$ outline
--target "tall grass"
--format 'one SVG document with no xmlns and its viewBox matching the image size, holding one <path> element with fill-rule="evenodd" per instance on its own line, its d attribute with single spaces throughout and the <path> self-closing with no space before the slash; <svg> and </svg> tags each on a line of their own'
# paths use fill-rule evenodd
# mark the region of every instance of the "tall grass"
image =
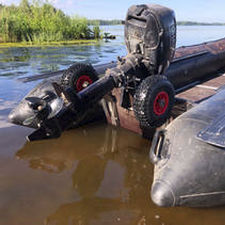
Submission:
<svg viewBox="0 0 225 225">
<path fill-rule="evenodd" d="M 82 17 L 76 16 L 72 17 L 68 16 L 61 10 L 57 9 L 46 1 L 35 0 L 31 3 L 28 2 L 28 0 L 22 0 L 18 6 L 12 5 L 10 6 L 0 5 L 0 42 L 27 42 L 36 43 L 57 41 L 100 38 L 100 31 L 95 27 L 93 31 L 88 27 L 88 23 L 87 19 Z"/>
</svg>

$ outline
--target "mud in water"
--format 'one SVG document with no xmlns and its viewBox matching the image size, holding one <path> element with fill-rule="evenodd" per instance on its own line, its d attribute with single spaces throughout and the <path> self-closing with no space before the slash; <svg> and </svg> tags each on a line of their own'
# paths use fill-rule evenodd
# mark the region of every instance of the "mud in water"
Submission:
<svg viewBox="0 0 225 225">
<path fill-rule="evenodd" d="M 115 42 L 92 46 L 82 46 L 18 48 L 0 49 L 0 225 L 112 225 L 116 224 L 129 225 L 225 225 L 225 207 L 206 209 L 174 208 L 170 209 L 156 207 L 150 200 L 150 191 L 153 174 L 153 167 L 149 161 L 149 155 L 150 142 L 135 134 L 121 129 L 117 129 L 102 122 L 93 124 L 77 129 L 64 132 L 61 138 L 55 140 L 27 143 L 25 137 L 33 130 L 11 125 L 7 121 L 7 116 L 10 111 L 38 82 L 22 83 L 16 79 L 40 73 L 66 68 L 75 61 L 90 62 L 98 64 L 115 60 L 117 55 L 122 55 L 126 54 L 125 48 L 122 44 L 122 29 L 116 26 L 117 32 L 121 35 Z M 193 32 L 188 27 L 187 32 L 191 32 L 194 37 Z M 224 31 L 223 27 L 219 29 Z M 113 30 L 109 32 L 114 34 Z"/>
</svg>

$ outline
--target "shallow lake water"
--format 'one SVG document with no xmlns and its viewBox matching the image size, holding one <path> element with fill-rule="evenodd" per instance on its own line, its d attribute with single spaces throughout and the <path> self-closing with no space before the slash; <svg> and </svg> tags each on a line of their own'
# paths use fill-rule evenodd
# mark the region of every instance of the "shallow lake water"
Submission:
<svg viewBox="0 0 225 225">
<path fill-rule="evenodd" d="M 123 33 L 122 26 L 104 27 L 104 29 L 117 36 L 117 40 L 93 45 L 51 47 L 7 48 L 0 48 L 0 225 L 89 225 L 93 224 L 150 225 L 225 225 L 225 207 L 205 209 L 175 208 L 170 209 L 156 207 L 150 200 L 150 191 L 153 174 L 153 167 L 150 163 L 148 155 L 150 146 L 149 142 L 138 135 L 123 129 L 115 128 L 103 123 L 97 123 L 76 129 L 64 132 L 61 138 L 55 140 L 27 143 L 25 137 L 33 130 L 12 125 L 7 122 L 7 116 L 10 111 L 39 81 L 23 83 L 17 79 L 25 77 L 66 68 L 76 61 L 88 62 L 98 64 L 115 60 L 118 55 L 125 55 L 126 51 L 123 41 Z M 219 38 L 225 37 L 225 27 L 194 27 L 178 27 L 178 39 L 177 46 L 194 44 Z"/>
</svg>

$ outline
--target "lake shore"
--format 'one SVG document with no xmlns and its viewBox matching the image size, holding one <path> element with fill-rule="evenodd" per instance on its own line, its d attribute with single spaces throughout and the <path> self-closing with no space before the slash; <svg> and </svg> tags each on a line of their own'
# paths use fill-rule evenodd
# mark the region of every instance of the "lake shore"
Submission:
<svg viewBox="0 0 225 225">
<path fill-rule="evenodd" d="M 102 40 L 98 39 L 82 39 L 78 40 L 60 41 L 44 42 L 40 43 L 20 42 L 3 42 L 1 43 L 0 41 L 0 48 L 18 47 L 33 47 L 50 46 L 55 46 L 72 45 L 91 45 L 99 43 Z"/>
</svg>

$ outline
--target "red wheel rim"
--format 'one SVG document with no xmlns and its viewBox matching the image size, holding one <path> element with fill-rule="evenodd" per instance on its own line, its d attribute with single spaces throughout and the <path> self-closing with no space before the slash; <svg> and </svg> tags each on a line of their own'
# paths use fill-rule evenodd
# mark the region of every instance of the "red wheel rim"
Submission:
<svg viewBox="0 0 225 225">
<path fill-rule="evenodd" d="M 93 83 L 92 79 L 88 76 L 87 75 L 84 75 L 80 76 L 76 83 L 75 82 L 76 88 L 78 92 L 84 89 L 88 86 Z"/>
<path fill-rule="evenodd" d="M 168 94 L 164 91 L 160 92 L 159 92 L 156 97 L 154 101 L 154 104 L 153 109 L 155 114 L 159 116 L 163 115 L 167 109 L 169 104 L 169 98 Z"/>
</svg>

